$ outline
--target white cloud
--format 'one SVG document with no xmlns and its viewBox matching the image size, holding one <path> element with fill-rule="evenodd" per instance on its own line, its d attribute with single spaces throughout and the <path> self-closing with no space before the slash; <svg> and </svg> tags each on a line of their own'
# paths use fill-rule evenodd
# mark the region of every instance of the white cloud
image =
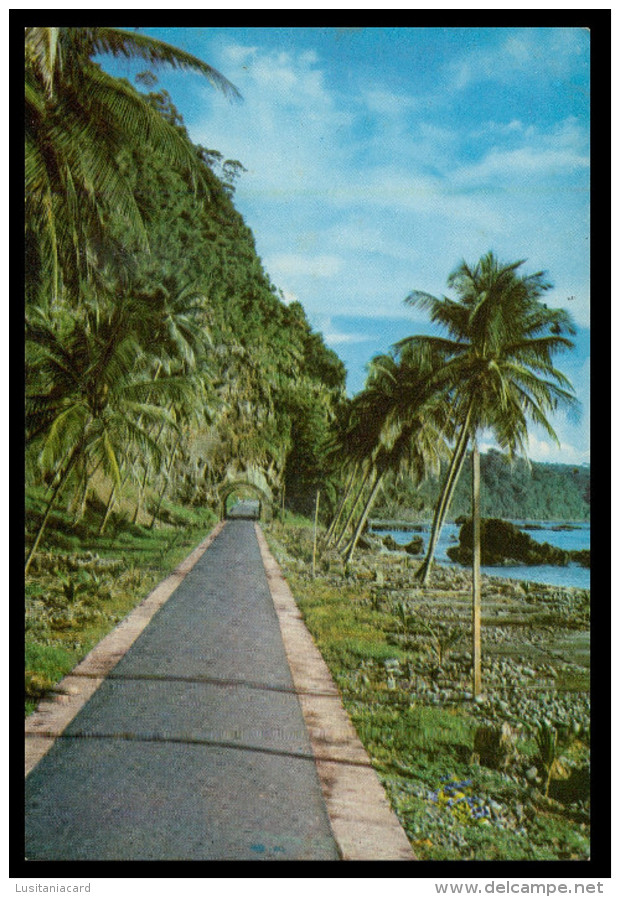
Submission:
<svg viewBox="0 0 620 897">
<path fill-rule="evenodd" d="M 326 343 L 329 347 L 351 344 L 366 343 L 371 341 L 372 337 L 356 334 L 337 332 L 339 331 L 326 331 L 322 330 L 323 336 Z"/>
<path fill-rule="evenodd" d="M 546 436 L 530 432 L 528 439 L 527 459 L 534 462 L 580 465 L 590 463 L 590 448 L 582 448 L 565 440 L 561 440 L 560 446 Z M 486 434 L 486 439 L 484 435 L 479 439 L 480 452 L 487 452 L 491 449 L 499 450 L 496 442 Z"/>
<path fill-rule="evenodd" d="M 586 29 L 559 28 L 546 30 L 545 40 L 541 41 L 536 29 L 524 30 L 508 36 L 495 48 L 483 49 L 475 45 L 448 65 L 447 70 L 450 86 L 457 90 L 462 90 L 476 83 L 487 80 L 505 82 L 516 78 L 555 78 L 566 77 L 579 65 L 583 63 L 588 37 Z M 472 43 L 475 44 L 476 31 L 472 29 Z"/>
<path fill-rule="evenodd" d="M 530 433 L 528 455 L 531 460 L 540 462 L 549 463 L 571 464 L 578 465 L 589 463 L 590 457 L 589 449 L 583 449 L 562 440 L 560 447 L 550 440 L 540 439 Z"/>
<path fill-rule="evenodd" d="M 232 65 L 243 64 L 248 61 L 259 52 L 259 48 L 255 46 L 229 45 L 224 48 L 223 55 L 225 62 Z"/>
<path fill-rule="evenodd" d="M 509 138 L 514 139 L 518 136 L 532 136 L 535 132 L 534 126 L 530 125 L 526 126 L 520 119 L 513 119 L 509 122 L 499 122 L 491 120 L 476 128 L 469 133 L 469 138 L 474 141 L 496 139 Z"/>
<path fill-rule="evenodd" d="M 334 325 L 330 315 L 319 314 L 313 316 L 313 326 L 321 332 L 327 345 L 332 347 L 346 345 L 359 344 L 373 341 L 373 335 L 362 333 L 357 333 L 345 332 Z"/>
<path fill-rule="evenodd" d="M 246 97 L 244 107 L 218 109 L 219 134 L 212 118 L 199 136 L 201 143 L 220 147 L 228 157 L 239 158 L 248 170 L 237 187 L 238 198 L 261 210 L 262 225 L 254 226 L 259 249 L 276 284 L 278 275 L 327 278 L 348 270 L 350 301 L 354 301 L 360 272 L 365 266 L 352 253 L 379 252 L 421 270 L 432 257 L 436 270 L 435 291 L 442 289 L 448 272 L 462 259 L 506 244 L 511 253 L 535 259 L 540 254 L 540 265 L 558 270 L 544 249 L 553 240 L 560 256 L 567 254 L 561 243 L 573 242 L 555 202 L 543 206 L 540 192 L 528 192 L 527 184 L 536 179 L 543 180 L 552 172 L 582 171 L 587 163 L 583 129 L 575 119 L 568 119 L 546 134 L 516 119 L 495 126 L 497 144 L 474 163 L 460 163 L 459 142 L 474 138 L 427 117 L 411 119 L 411 110 L 420 103 L 383 87 L 360 91 L 359 96 L 342 97 L 324 75 L 320 58 L 314 52 L 266 52 L 255 47 L 228 47 L 228 58 L 243 62 L 242 76 L 230 72 Z M 378 109 L 380 126 L 367 137 L 355 128 L 360 108 L 367 115 Z M 529 246 L 534 234 L 546 233 L 534 256 Z M 416 283 L 411 282 L 392 299 L 396 306 Z M 290 285 L 306 300 L 301 279 Z M 337 263 L 331 248 L 336 246 L 343 258 Z M 518 46 L 513 44 L 510 59 L 518 56 Z M 268 205 L 274 207 L 271 217 L 266 219 Z M 313 256 L 302 260 L 300 250 Z M 386 276 L 379 276 L 385 292 Z M 434 172 L 427 170 L 432 159 Z"/>
<path fill-rule="evenodd" d="M 292 276 L 329 277 L 338 273 L 343 268 L 343 261 L 340 257 L 333 255 L 321 255 L 313 257 L 303 254 L 284 253 L 271 256 L 265 261 L 270 272 L 285 278 Z"/>
<path fill-rule="evenodd" d="M 551 177 L 572 172 L 576 169 L 587 169 L 589 165 L 589 157 L 574 152 L 568 149 L 549 149 L 527 146 L 512 150 L 491 149 L 479 163 L 456 170 L 453 176 L 455 185 L 468 185 L 492 182 L 494 185 L 529 178 Z"/>
<path fill-rule="evenodd" d="M 532 126 L 524 127 L 520 121 L 514 120 L 506 125 L 489 122 L 486 127 L 471 134 L 469 138 L 478 142 L 482 136 L 495 142 L 479 160 L 470 164 L 456 167 L 452 174 L 454 182 L 463 186 L 490 182 L 496 186 L 511 184 L 520 179 L 525 186 L 535 180 L 582 171 L 590 166 L 587 129 L 571 116 L 545 130 Z"/>
<path fill-rule="evenodd" d="M 280 295 L 285 305 L 289 305 L 294 302 L 300 302 L 299 297 L 293 292 L 289 290 L 285 289 L 279 289 Z"/>
<path fill-rule="evenodd" d="M 413 110 L 418 108 L 422 105 L 420 100 L 408 94 L 397 93 L 381 88 L 374 88 L 361 91 L 362 101 L 370 112 L 385 116 L 401 117 L 409 110 Z"/>
<path fill-rule="evenodd" d="M 388 234 L 384 229 L 373 224 L 361 215 L 352 215 L 341 220 L 337 226 L 332 227 L 326 235 L 328 242 L 341 250 L 350 251 L 373 252 L 386 252 Z"/>
<path fill-rule="evenodd" d="M 434 220 L 450 222 L 453 227 L 458 222 L 464 223 L 470 231 L 481 225 L 487 233 L 492 230 L 503 231 L 505 223 L 497 208 L 497 204 L 484 194 L 474 195 L 457 189 L 451 180 L 445 177 L 408 172 L 386 164 L 369 169 L 362 181 L 351 179 L 332 192 L 329 198 L 333 203 L 343 207 L 357 206 L 368 209 L 367 214 L 372 215 L 372 208 L 390 209 L 394 214 L 401 212 L 412 213 L 423 216 L 432 216 Z"/>
<path fill-rule="evenodd" d="M 230 45 L 224 49 L 224 60 L 231 65 L 242 65 L 251 86 L 269 90 L 270 96 L 278 96 L 285 99 L 287 104 L 300 105 L 310 97 L 321 97 L 324 93 L 322 71 L 313 67 L 318 61 L 317 55 L 312 51 L 300 53 L 296 56 L 286 51 L 275 51 L 267 54 L 255 46 Z"/>
<path fill-rule="evenodd" d="M 311 51 L 295 52 L 264 51 L 255 47 L 232 46 L 225 49 L 223 66 L 244 96 L 244 104 L 231 105 L 219 100 L 217 114 L 191 128 L 196 140 L 206 146 L 216 146 L 226 157 L 239 159 L 247 170 L 237 192 L 259 199 L 261 203 L 294 198 L 312 198 L 319 184 L 322 193 L 338 183 L 343 162 L 349 150 L 344 139 L 356 115 L 336 103 L 334 93 L 326 86 L 324 73 L 316 53 Z M 208 89 L 204 88 L 203 94 L 206 105 L 215 102 Z M 227 66 L 227 59 L 236 64 Z"/>
</svg>

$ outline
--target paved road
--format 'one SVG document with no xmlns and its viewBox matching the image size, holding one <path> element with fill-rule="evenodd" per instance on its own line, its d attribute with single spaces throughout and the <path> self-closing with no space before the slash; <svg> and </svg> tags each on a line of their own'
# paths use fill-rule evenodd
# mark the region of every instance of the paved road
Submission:
<svg viewBox="0 0 620 897">
<path fill-rule="evenodd" d="M 26 856 L 32 860 L 209 860 L 338 859 L 299 702 L 296 697 L 252 522 L 236 518 L 229 523 L 121 661 L 26 780 Z"/>
</svg>

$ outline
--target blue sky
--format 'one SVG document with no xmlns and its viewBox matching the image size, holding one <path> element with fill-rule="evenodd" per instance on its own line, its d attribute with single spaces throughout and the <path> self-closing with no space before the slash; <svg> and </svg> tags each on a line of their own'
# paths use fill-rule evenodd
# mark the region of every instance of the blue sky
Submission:
<svg viewBox="0 0 620 897">
<path fill-rule="evenodd" d="M 492 248 L 504 262 L 525 259 L 524 271 L 546 270 L 555 286 L 547 304 L 570 309 L 578 326 L 577 349 L 558 364 L 572 379 L 582 406 L 579 418 L 562 414 L 552 421 L 563 445 L 559 450 L 541 430 L 531 430 L 530 457 L 540 461 L 589 462 L 589 32 L 574 28 L 145 28 L 142 29 L 200 56 L 228 77 L 243 94 L 244 103 L 231 103 L 198 76 L 159 71 L 160 85 L 169 90 L 194 140 L 241 162 L 247 170 L 237 183 L 235 204 L 253 231 L 262 263 L 286 301 L 300 300 L 312 324 L 347 364 L 349 393 L 362 388 L 367 361 L 399 339 L 416 332 L 430 332 L 425 316 L 402 302 L 413 289 L 444 295 L 447 276 L 464 259 L 471 263 Z M 141 67 L 120 63 L 113 70 L 130 78 Z"/>
</svg>

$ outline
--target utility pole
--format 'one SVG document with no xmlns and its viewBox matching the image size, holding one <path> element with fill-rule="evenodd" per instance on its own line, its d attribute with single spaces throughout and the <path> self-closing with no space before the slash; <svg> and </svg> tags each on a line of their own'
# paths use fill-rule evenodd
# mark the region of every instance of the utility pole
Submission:
<svg viewBox="0 0 620 897">
<path fill-rule="evenodd" d="M 481 636 L 480 632 L 481 618 L 481 594 L 480 571 L 481 550 L 480 539 L 480 457 L 476 438 L 474 436 L 472 454 L 472 539 L 473 543 L 472 562 L 472 655 L 473 697 L 477 697 L 481 692 Z"/>
<path fill-rule="evenodd" d="M 315 508 L 314 526 L 313 547 L 312 574 L 313 579 L 315 578 L 316 560 L 317 533 L 318 519 L 319 506 L 320 494 L 320 490 L 317 490 Z"/>
</svg>

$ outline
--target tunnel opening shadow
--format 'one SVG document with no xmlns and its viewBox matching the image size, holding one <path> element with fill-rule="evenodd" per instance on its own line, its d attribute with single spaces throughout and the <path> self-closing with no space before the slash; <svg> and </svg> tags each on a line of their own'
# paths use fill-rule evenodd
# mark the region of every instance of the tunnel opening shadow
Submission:
<svg viewBox="0 0 620 897">
<path fill-rule="evenodd" d="M 226 510 L 225 519 L 239 519 L 257 521 L 261 520 L 261 503 L 256 500 L 244 500 Z"/>
</svg>

